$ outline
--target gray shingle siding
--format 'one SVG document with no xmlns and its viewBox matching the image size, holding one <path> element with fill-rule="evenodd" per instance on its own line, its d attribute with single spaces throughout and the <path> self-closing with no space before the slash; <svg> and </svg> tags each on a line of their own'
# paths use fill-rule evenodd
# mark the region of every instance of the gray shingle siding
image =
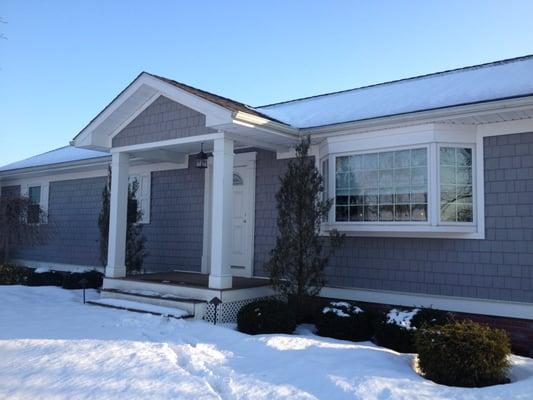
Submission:
<svg viewBox="0 0 533 400">
<path fill-rule="evenodd" d="M 214 130 L 206 127 L 205 115 L 175 102 L 163 96 L 161 96 L 148 107 L 132 121 L 118 134 L 112 139 L 112 147 L 118 147 L 165 140 L 198 135 L 215 132 Z"/>
<path fill-rule="evenodd" d="M 533 302 L 533 133 L 519 134 L 486 138 L 484 142 L 486 240 L 383 238 L 347 238 L 343 247 L 332 259 L 326 271 L 329 285 L 348 287 L 525 302 Z M 202 249 L 204 170 L 190 169 L 152 172 L 151 223 L 144 226 L 149 254 L 145 263 L 147 270 L 162 271 L 177 269 L 200 271 Z M 88 265 L 99 265 L 97 219 L 101 204 L 101 192 L 106 178 L 102 177 L 50 183 L 49 224 L 59 231 L 46 245 L 19 251 L 16 257 L 42 261 Z M 259 150 L 257 154 L 255 246 L 254 273 L 258 276 L 265 276 L 264 265 L 277 236 L 275 194 L 279 187 L 279 176 L 284 173 L 289 160 L 277 160 L 275 153 Z M 2 193 L 16 193 L 19 187 L 2 187 Z"/>
<path fill-rule="evenodd" d="M 326 270 L 329 285 L 347 287 L 490 299 L 527 302 L 533 302 L 533 133 L 488 137 L 484 140 L 486 240 L 444 239 L 374 238 L 346 238 L 344 245 L 332 258 Z M 279 185 L 277 176 L 285 171 L 287 160 L 275 160 L 275 154 L 261 153 L 257 160 L 256 224 L 254 273 L 259 276 L 266 275 L 263 267 L 269 251 L 275 243 L 276 230 L 275 193 Z"/>
<path fill-rule="evenodd" d="M 143 225 L 143 232 L 147 239 L 146 248 L 149 254 L 145 261 L 144 266 L 147 271 L 167 271 L 177 269 L 200 271 L 201 266 L 203 226 L 204 171 L 194 168 L 152 172 L 151 224 Z M 13 257 L 28 260 L 67 264 L 100 266 L 98 217 L 101 207 L 101 196 L 107 177 L 51 182 L 50 187 L 48 237 L 45 245 L 22 249 L 14 252 Z M 12 191 L 16 187 L 3 187 L 2 194 L 6 190 Z"/>
<path fill-rule="evenodd" d="M 205 171 L 191 166 L 187 169 L 152 172 L 151 213 L 150 224 L 144 225 L 144 231 L 147 238 L 146 247 L 149 254 L 145 261 L 146 269 L 153 271 L 170 271 L 176 269 L 200 272 L 201 266 L 203 235 L 204 172 Z"/>
<path fill-rule="evenodd" d="M 85 179 L 50 182 L 49 193 L 48 224 L 44 227 L 47 238 L 46 245 L 25 248 L 14 252 L 13 257 L 21 259 L 69 264 L 99 266 L 99 234 L 97 221 L 101 206 L 101 195 L 105 182 L 105 176 Z"/>
</svg>

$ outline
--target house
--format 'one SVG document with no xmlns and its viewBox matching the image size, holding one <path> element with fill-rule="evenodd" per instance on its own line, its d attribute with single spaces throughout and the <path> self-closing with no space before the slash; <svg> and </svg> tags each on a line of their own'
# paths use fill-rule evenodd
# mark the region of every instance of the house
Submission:
<svg viewBox="0 0 533 400">
<path fill-rule="evenodd" d="M 45 245 L 17 250 L 14 261 L 29 265 L 68 269 L 90 266 L 100 269 L 97 219 L 109 164 L 112 172 L 109 250 L 103 296 L 179 305 L 200 317 L 210 312 L 205 302 L 216 296 L 224 302 L 229 319 L 246 300 L 271 295 L 264 267 L 276 237 L 275 192 L 295 146 L 303 137 L 311 136 L 313 156 L 326 181 L 326 195 L 336 201 L 322 230 L 337 229 L 347 234 L 346 241 L 327 266 L 327 284 L 320 296 L 384 304 L 426 306 L 465 314 L 510 330 L 517 345 L 533 349 L 533 56 L 528 56 L 258 107 L 253 107 L 161 77 L 143 72 L 104 109 L 65 147 L 0 168 L 1 195 L 26 194 L 42 206 L 55 233 Z M 139 182 L 138 202 L 143 213 L 143 229 L 149 254 L 145 261 L 145 274 L 127 277 L 124 265 L 127 186 L 133 178 Z M 197 168 L 195 155 L 202 149 L 210 155 L 206 169 Z"/>
</svg>

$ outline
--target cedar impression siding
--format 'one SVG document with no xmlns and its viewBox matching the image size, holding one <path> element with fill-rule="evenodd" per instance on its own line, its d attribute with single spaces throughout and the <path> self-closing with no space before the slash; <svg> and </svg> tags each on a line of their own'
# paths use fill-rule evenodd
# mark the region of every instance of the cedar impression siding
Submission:
<svg viewBox="0 0 533 400">
<path fill-rule="evenodd" d="M 198 112 L 162 96 L 161 96 L 149 106 L 132 121 L 118 134 L 112 140 L 112 147 L 118 147 L 146 143 L 205 134 L 216 132 L 212 129 L 206 127 L 206 120 L 205 115 Z"/>
<path fill-rule="evenodd" d="M 358 237 L 346 237 L 343 247 L 335 253 L 326 269 L 327 284 L 331 286 L 385 290 L 425 294 L 467 297 L 533 303 L 533 133 L 489 137 L 484 139 L 485 213 L 486 236 L 485 240 L 473 239 L 442 239 Z M 275 194 L 280 185 L 277 176 L 285 172 L 287 160 L 277 160 L 274 153 L 260 152 L 257 163 L 256 215 L 254 273 L 258 276 L 266 276 L 264 265 L 275 242 L 276 232 Z"/>
<path fill-rule="evenodd" d="M 44 245 L 28 247 L 21 249 L 16 249 L 13 253 L 13 258 L 36 261 L 41 261 L 54 263 L 96 266 L 100 266 L 99 255 L 99 241 L 98 218 L 102 202 L 101 194 L 106 180 L 105 176 L 82 179 L 50 182 L 49 189 L 48 224 L 43 226 L 46 241 Z"/>
<path fill-rule="evenodd" d="M 144 224 L 143 231 L 147 239 L 146 248 L 149 254 L 145 261 L 145 268 L 150 271 L 162 271 L 183 270 L 200 272 L 201 267 L 203 236 L 204 189 L 205 171 L 190 165 L 188 169 L 173 170 L 153 172 L 151 179 L 151 209 L 150 224 Z"/>
<path fill-rule="evenodd" d="M 201 267 L 203 228 L 204 171 L 191 167 L 184 169 L 152 172 L 151 205 L 151 215 L 150 224 L 143 224 L 143 232 L 146 238 L 145 246 L 148 253 L 143 266 L 147 272 L 181 270 L 200 271 Z M 100 266 L 98 217 L 101 209 L 103 189 L 107 178 L 103 177 L 50 182 L 49 196 L 49 223 L 45 228 L 47 239 L 46 244 L 14 251 L 13 257 L 26 260 L 66 264 Z M 13 192 L 17 187 L 2 187 L 2 194 Z"/>
</svg>

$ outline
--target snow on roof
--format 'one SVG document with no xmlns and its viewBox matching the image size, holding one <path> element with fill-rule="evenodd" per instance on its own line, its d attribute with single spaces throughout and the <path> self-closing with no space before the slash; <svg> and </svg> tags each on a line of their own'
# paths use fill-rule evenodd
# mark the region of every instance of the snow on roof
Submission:
<svg viewBox="0 0 533 400">
<path fill-rule="evenodd" d="M 252 108 L 188 86 L 188 91 L 193 89 L 211 101 L 226 102 L 231 102 L 231 108 L 252 110 L 274 120 L 282 122 L 297 128 L 309 128 L 440 108 L 517 97 L 533 95 L 533 55 L 522 57 L 400 80 L 343 91 Z M 27 159 L 0 167 L 0 172 L 109 156 L 109 153 L 66 146 Z M 169 81 L 173 84 L 187 86 L 173 81 Z"/>
<path fill-rule="evenodd" d="M 475 103 L 507 98 L 533 95 L 533 55 L 522 57 L 395 81 L 339 92 L 258 107 L 255 109 L 264 114 L 298 128 L 307 128 L 355 121 L 452 106 Z"/>
<path fill-rule="evenodd" d="M 0 172 L 12 170 L 56 164 L 68 162 L 72 162 L 110 156 L 110 153 L 79 148 L 71 146 L 66 146 L 16 162 L 0 167 Z"/>
</svg>

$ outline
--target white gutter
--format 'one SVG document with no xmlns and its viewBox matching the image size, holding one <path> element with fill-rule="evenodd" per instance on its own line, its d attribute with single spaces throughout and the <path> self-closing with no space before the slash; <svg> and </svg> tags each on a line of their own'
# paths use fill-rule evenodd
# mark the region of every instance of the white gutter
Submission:
<svg viewBox="0 0 533 400">
<path fill-rule="evenodd" d="M 317 127 L 304 128 L 300 129 L 300 133 L 311 135 L 316 138 L 325 137 L 338 134 L 347 133 L 355 133 L 359 131 L 372 131 L 372 130 L 393 128 L 402 126 L 444 121 L 448 119 L 475 116 L 505 111 L 519 111 L 525 109 L 533 108 L 533 96 L 486 102 L 460 106 L 455 106 L 425 111 L 413 112 L 399 115 L 380 117 L 363 120 Z"/>
</svg>

